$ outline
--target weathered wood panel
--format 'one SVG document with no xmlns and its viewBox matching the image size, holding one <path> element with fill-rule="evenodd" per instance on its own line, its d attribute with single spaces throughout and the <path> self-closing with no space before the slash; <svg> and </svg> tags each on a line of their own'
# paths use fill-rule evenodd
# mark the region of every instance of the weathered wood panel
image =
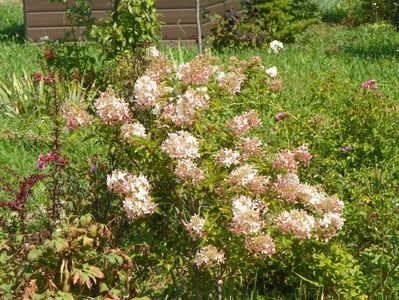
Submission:
<svg viewBox="0 0 399 300">
<path fill-rule="evenodd" d="M 24 0 L 26 25 L 26 31 L 28 38 L 39 41 L 40 37 L 47 36 L 51 39 L 58 39 L 64 37 L 64 34 L 70 30 L 68 22 L 64 15 L 66 5 L 58 3 L 49 3 L 48 0 Z M 195 4 L 195 0 L 158 0 L 156 3 L 158 9 L 160 22 L 163 22 L 162 29 L 162 39 L 167 40 L 174 40 L 181 39 L 191 41 L 197 39 Z M 211 27 L 210 16 L 214 14 L 222 14 L 232 7 L 239 10 L 239 0 L 201 0 L 201 10 L 203 14 L 201 18 L 203 35 L 208 35 Z M 112 0 L 91 0 L 93 11 L 93 16 L 98 20 L 107 18 L 112 5 Z M 68 5 L 73 5 L 75 0 L 68 0 Z M 83 31 L 82 27 L 79 31 Z"/>
<path fill-rule="evenodd" d="M 54 3 L 49 3 L 49 0 L 26 0 L 26 4 L 25 8 L 27 12 L 48 12 L 65 11 L 66 5 L 61 3 L 56 2 Z M 112 0 L 92 0 L 90 1 L 93 10 L 107 10 L 111 9 L 112 5 Z M 68 0 L 68 5 L 71 6 L 76 2 L 72 0 Z"/>
<path fill-rule="evenodd" d="M 189 8 L 179 9 L 173 8 L 175 9 L 158 9 L 160 21 L 166 24 L 194 24 L 196 19 L 196 13 L 195 8 Z M 212 15 L 216 14 L 223 15 L 226 9 L 234 8 L 237 9 L 239 8 L 239 0 L 229 0 L 224 3 L 218 3 L 207 7 L 202 9 L 201 23 L 206 23 L 210 21 Z"/>
<path fill-rule="evenodd" d="M 38 41 L 42 38 L 46 36 L 51 39 L 60 39 L 64 37 L 66 32 L 70 32 L 71 28 L 68 26 L 64 27 L 43 27 L 29 28 L 27 29 L 27 33 L 28 37 L 34 41 Z M 76 29 L 76 34 L 81 35 L 85 29 L 83 26 L 82 28 Z"/>
<path fill-rule="evenodd" d="M 162 28 L 162 40 L 176 40 L 180 39 L 187 40 L 195 40 L 197 36 L 196 25 L 194 24 L 186 24 L 182 25 L 164 25 Z M 35 41 L 39 40 L 45 36 L 49 37 L 51 39 L 59 39 L 64 37 L 65 33 L 70 31 L 70 26 L 61 26 L 59 27 L 42 27 L 28 28 L 28 33 L 29 38 Z M 203 34 L 208 35 L 212 24 L 210 22 L 203 25 Z M 85 29 L 85 27 L 80 27 L 76 32 L 79 36 Z"/>
<path fill-rule="evenodd" d="M 27 21 L 30 28 L 43 27 L 55 27 L 66 26 L 70 25 L 68 21 L 65 16 L 65 14 L 62 10 L 58 12 L 27 12 Z M 105 11 L 93 11 L 92 16 L 98 20 L 107 18 L 109 15 L 109 11 L 103 10 Z"/>
</svg>

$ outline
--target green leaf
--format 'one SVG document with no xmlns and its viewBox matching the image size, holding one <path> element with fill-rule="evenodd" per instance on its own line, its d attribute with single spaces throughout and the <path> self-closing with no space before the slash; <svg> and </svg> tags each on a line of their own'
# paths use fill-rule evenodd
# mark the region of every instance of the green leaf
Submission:
<svg viewBox="0 0 399 300">
<path fill-rule="evenodd" d="M 35 261 L 39 259 L 43 252 L 42 249 L 38 248 L 34 248 L 36 249 L 32 249 L 28 254 L 28 260 L 33 261 Z"/>
<path fill-rule="evenodd" d="M 104 283 L 100 283 L 99 286 L 99 292 L 101 293 L 108 292 L 109 290 L 108 286 Z"/>
</svg>

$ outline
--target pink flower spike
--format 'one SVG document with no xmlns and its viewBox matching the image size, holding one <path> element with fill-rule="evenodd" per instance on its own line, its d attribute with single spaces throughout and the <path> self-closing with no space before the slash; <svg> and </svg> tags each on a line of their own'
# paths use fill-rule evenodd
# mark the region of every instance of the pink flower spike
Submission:
<svg viewBox="0 0 399 300">
<path fill-rule="evenodd" d="M 40 154 L 37 161 L 37 169 L 42 170 L 45 168 L 45 163 L 46 161 L 44 156 L 42 155 L 44 154 Z"/>
<path fill-rule="evenodd" d="M 280 122 L 281 120 L 289 118 L 289 116 L 287 112 L 281 112 L 277 114 L 276 113 L 275 118 L 276 122 Z"/>
<path fill-rule="evenodd" d="M 373 79 L 372 80 L 368 80 L 364 82 L 363 81 L 362 87 L 365 89 L 376 89 L 377 87 L 377 81 Z"/>
</svg>

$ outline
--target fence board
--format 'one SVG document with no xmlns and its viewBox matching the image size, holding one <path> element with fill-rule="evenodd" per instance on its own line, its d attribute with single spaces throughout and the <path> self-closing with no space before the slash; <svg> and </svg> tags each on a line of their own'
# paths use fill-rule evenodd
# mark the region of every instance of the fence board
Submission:
<svg viewBox="0 0 399 300">
<path fill-rule="evenodd" d="M 48 0 L 24 0 L 24 8 L 26 31 L 28 38 L 35 40 L 47 35 L 51 39 L 58 39 L 64 37 L 64 33 L 70 30 L 68 22 L 65 17 L 64 13 L 66 6 L 60 3 L 49 3 Z M 173 40 L 182 39 L 191 41 L 197 38 L 195 6 L 195 0 L 157 0 L 156 4 L 159 14 L 159 19 L 164 23 L 162 26 L 162 39 L 167 40 Z M 239 10 L 239 0 L 202 0 L 201 5 L 203 14 L 201 19 L 203 28 L 202 31 L 204 36 L 208 35 L 211 27 L 210 16 L 213 14 L 223 14 L 226 9 L 234 8 Z M 103 19 L 109 16 L 107 12 L 111 9 L 113 0 L 91 0 L 93 8 L 93 16 L 97 19 Z M 69 5 L 73 5 L 75 0 L 68 0 Z"/>
<path fill-rule="evenodd" d="M 49 0 L 26 0 L 26 3 L 25 8 L 27 12 L 48 12 L 65 11 L 66 5 L 61 3 L 49 3 Z M 112 5 L 112 0 L 91 0 L 92 8 L 94 10 L 107 10 L 111 9 Z M 76 2 L 72 0 L 68 0 L 68 5 L 71 6 Z"/>
<path fill-rule="evenodd" d="M 30 28 L 43 27 L 58 27 L 70 25 L 68 21 L 65 16 L 65 12 L 59 11 L 61 12 L 27 12 L 27 21 Z M 93 17 L 98 20 L 107 18 L 109 14 L 109 11 L 93 11 Z"/>
</svg>

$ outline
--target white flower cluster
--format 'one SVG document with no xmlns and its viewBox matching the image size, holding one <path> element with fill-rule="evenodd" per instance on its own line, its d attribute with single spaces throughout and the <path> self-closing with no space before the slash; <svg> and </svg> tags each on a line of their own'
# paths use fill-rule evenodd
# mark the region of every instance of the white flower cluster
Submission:
<svg viewBox="0 0 399 300">
<path fill-rule="evenodd" d="M 216 155 L 216 159 L 218 163 L 224 166 L 229 167 L 233 165 L 237 165 L 241 162 L 239 160 L 240 156 L 240 152 L 225 148 L 218 151 L 218 152 Z"/>
<path fill-rule="evenodd" d="M 178 160 L 178 162 L 175 170 L 175 174 L 180 178 L 185 181 L 190 181 L 194 184 L 198 184 L 204 177 L 204 172 L 192 161 L 199 157 L 199 143 L 197 139 L 189 133 L 185 131 L 179 131 L 174 133 L 170 133 L 167 139 L 162 143 L 161 149 L 165 152 L 172 158 Z"/>
<path fill-rule="evenodd" d="M 130 219 L 134 219 L 153 214 L 157 205 L 152 200 L 150 193 L 150 185 L 146 177 L 142 175 L 133 175 L 125 171 L 115 170 L 111 174 L 107 176 L 107 188 L 125 197 L 123 204 L 125 210 Z"/>
<path fill-rule="evenodd" d="M 76 130 L 82 127 L 90 125 L 93 121 L 93 117 L 87 112 L 83 105 L 71 101 L 67 101 L 63 104 L 62 109 L 62 115 L 66 121 L 66 128 L 69 130 Z"/>
<path fill-rule="evenodd" d="M 306 212 L 307 211 L 294 209 L 290 211 L 284 211 L 277 219 L 277 225 L 281 231 L 294 234 L 297 238 L 302 239 L 310 239 L 312 235 L 312 232 L 315 228 L 316 223 L 315 218 L 311 215 Z"/>
<path fill-rule="evenodd" d="M 131 119 L 128 103 L 122 98 L 117 98 L 112 88 L 108 88 L 106 92 L 102 93 L 96 101 L 94 105 L 96 109 L 98 115 L 102 122 L 108 124 L 114 125 L 117 124 L 126 123 L 130 121 Z"/>
<path fill-rule="evenodd" d="M 270 51 L 275 54 L 277 54 L 284 48 L 283 43 L 276 40 L 274 40 L 270 43 L 269 47 Z"/>
<path fill-rule="evenodd" d="M 134 122 L 136 123 L 129 124 L 131 123 L 122 125 L 121 130 L 121 138 L 129 142 L 131 141 L 131 137 L 138 136 L 136 137 L 146 138 L 146 130 L 144 126 L 139 122 Z"/>
<path fill-rule="evenodd" d="M 183 223 L 185 228 L 189 234 L 193 239 L 196 239 L 204 237 L 205 233 L 205 219 L 202 218 L 198 215 L 193 215 L 190 220 L 189 222 L 185 221 Z"/>
<path fill-rule="evenodd" d="M 178 159 L 194 159 L 199 157 L 199 144 L 198 140 L 187 131 L 179 131 L 174 133 L 170 133 L 167 139 L 163 143 L 161 147 L 163 151 L 165 151 L 171 158 Z"/>
<path fill-rule="evenodd" d="M 315 238 L 327 241 L 336 235 L 336 231 L 342 228 L 344 223 L 343 214 L 344 203 L 337 196 L 328 196 L 325 192 L 307 184 L 302 184 L 296 174 L 292 173 L 288 173 L 283 175 L 278 175 L 277 181 L 274 185 L 276 191 L 281 199 L 285 200 L 294 204 L 296 203 L 300 203 L 307 209 L 312 210 L 316 210 L 321 217 L 315 219 L 315 225 L 313 229 L 316 229 Z M 292 221 L 290 218 L 285 221 L 286 224 Z M 294 233 L 295 235 L 303 237 L 303 235 Z M 298 216 L 298 214 L 293 214 L 293 216 Z"/>
<path fill-rule="evenodd" d="M 224 253 L 221 249 L 220 252 L 215 246 L 211 245 L 208 245 L 197 251 L 194 261 L 194 263 L 199 267 L 204 266 L 208 268 L 211 268 L 220 265 L 224 263 Z"/>
<path fill-rule="evenodd" d="M 266 74 L 272 78 L 273 78 L 277 77 L 278 73 L 277 67 L 273 66 L 273 67 L 266 69 Z"/>
<path fill-rule="evenodd" d="M 208 107 L 208 103 L 209 97 L 206 95 L 201 95 L 196 91 L 192 89 L 188 89 L 183 95 L 180 95 L 176 98 L 175 103 L 171 103 L 163 108 L 163 116 L 167 119 L 171 120 L 175 125 L 179 127 L 186 126 L 191 127 L 195 121 L 196 113 L 198 109 L 203 109 Z"/>
<path fill-rule="evenodd" d="M 232 171 L 227 181 L 233 186 L 244 188 L 251 192 L 256 194 L 260 194 L 264 192 L 268 183 L 270 178 L 265 176 L 261 176 L 257 174 L 257 170 L 253 166 L 249 164 L 245 164 Z"/>
<path fill-rule="evenodd" d="M 151 108 L 156 105 L 156 100 L 159 96 L 160 92 L 159 91 L 158 83 L 151 77 L 146 75 L 142 75 L 136 82 L 134 88 L 135 101 L 141 109 L 147 109 Z"/>
<path fill-rule="evenodd" d="M 254 202 L 253 200 L 248 197 L 244 196 L 240 196 L 233 199 L 232 206 L 233 217 L 232 224 L 232 231 L 237 234 L 241 234 L 248 235 L 255 234 L 262 230 L 264 223 L 261 217 L 261 213 L 265 211 L 265 207 L 258 202 Z"/>
</svg>

